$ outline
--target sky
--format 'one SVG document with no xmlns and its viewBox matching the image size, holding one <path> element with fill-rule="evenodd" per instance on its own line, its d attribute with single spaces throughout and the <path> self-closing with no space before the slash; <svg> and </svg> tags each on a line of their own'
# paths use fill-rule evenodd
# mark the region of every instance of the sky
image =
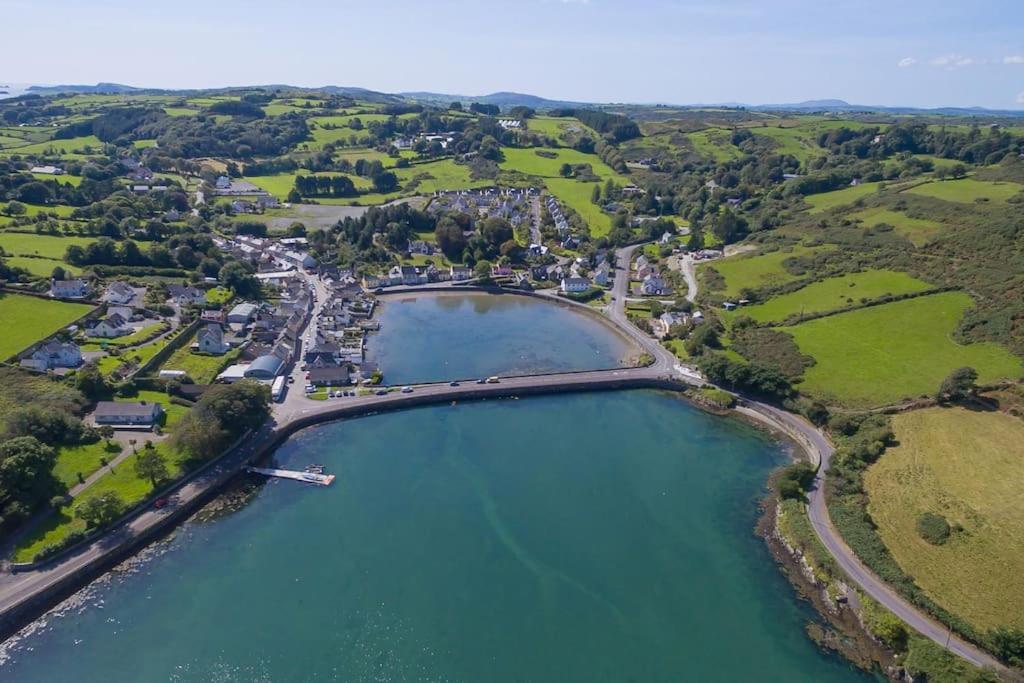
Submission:
<svg viewBox="0 0 1024 683">
<path fill-rule="evenodd" d="M 694 104 L 735 102 L 762 104 L 833 98 L 859 104 L 926 107 L 955 106 L 1024 109 L 1024 0 L 705 0 L 358 0 L 303 0 L 299 2 L 218 0 L 158 2 L 115 0 L 0 0 L 0 83 L 52 84 L 114 82 L 144 87 L 199 88 L 279 83 L 301 86 L 357 86 L 385 92 L 426 91 L 471 95 L 510 90 L 570 101 Z"/>
</svg>

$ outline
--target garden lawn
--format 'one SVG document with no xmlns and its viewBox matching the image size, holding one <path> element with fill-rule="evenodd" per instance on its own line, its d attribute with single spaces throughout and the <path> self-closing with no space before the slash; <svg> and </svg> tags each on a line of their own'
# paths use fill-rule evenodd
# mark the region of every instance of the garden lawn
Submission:
<svg viewBox="0 0 1024 683">
<path fill-rule="evenodd" d="M 826 247 L 804 247 L 798 245 L 789 250 L 781 250 L 759 255 L 745 254 L 715 261 L 698 267 L 702 271 L 706 268 L 712 268 L 725 278 L 726 288 L 723 293 L 728 297 L 737 297 L 743 289 L 755 289 L 763 286 L 781 284 L 799 279 L 799 276 L 789 273 L 782 264 L 788 259 L 821 251 Z"/>
<path fill-rule="evenodd" d="M 224 354 L 219 356 L 195 353 L 190 350 L 191 340 L 174 352 L 161 366 L 160 370 L 183 370 L 197 384 L 211 384 L 221 370 L 238 357 L 241 349 L 233 349 Z"/>
<path fill-rule="evenodd" d="M 129 508 L 143 501 L 154 490 L 149 480 L 138 478 L 135 473 L 134 462 L 137 456 L 132 453 L 116 469 L 99 479 L 68 505 L 51 517 L 20 542 L 14 553 L 14 560 L 18 562 L 29 562 L 45 546 L 59 542 L 74 531 L 85 531 L 85 523 L 75 517 L 75 511 L 84 501 L 108 492 L 115 492 Z M 182 473 L 180 457 L 171 451 L 165 440 L 154 445 L 167 459 L 168 468 L 171 478 L 178 478 Z M 144 435 L 140 435 L 140 443 L 137 447 L 141 450 L 145 440 Z"/>
<path fill-rule="evenodd" d="M 88 337 L 88 343 L 99 347 L 103 347 L 104 343 L 108 346 L 126 346 L 139 343 L 146 339 L 157 335 L 157 330 L 163 331 L 169 328 L 169 324 L 164 322 L 156 322 L 146 326 L 134 333 L 120 337 L 110 338 L 92 337 Z"/>
<path fill-rule="evenodd" d="M 874 193 L 881 186 L 881 182 L 870 182 L 848 187 L 843 189 L 807 196 L 803 198 L 811 207 L 809 213 L 813 214 L 823 212 L 830 209 L 851 204 L 857 200 Z"/>
<path fill-rule="evenodd" d="M 59 330 L 89 312 L 93 307 L 86 304 L 61 302 L 14 294 L 0 294 L 0 323 L 4 331 L 0 336 L 0 360 L 6 359 Z"/>
<path fill-rule="evenodd" d="M 801 351 L 812 356 L 817 363 L 805 371 L 800 391 L 827 401 L 858 408 L 892 404 L 903 399 L 933 394 L 947 375 L 957 367 L 970 366 L 978 370 L 980 383 L 985 383 L 1004 378 L 1020 378 L 1024 370 L 1021 360 L 996 343 L 956 344 L 951 337 L 965 311 L 972 306 L 972 299 L 962 292 L 947 292 L 862 309 L 810 321 L 783 329 L 793 335 Z"/>
<path fill-rule="evenodd" d="M 884 223 L 892 226 L 899 233 L 905 236 L 916 246 L 921 246 L 925 244 L 942 231 L 943 227 L 939 222 L 929 220 L 912 218 L 901 212 L 878 207 L 860 211 L 851 215 L 850 217 L 862 221 L 867 227 L 873 227 Z"/>
<path fill-rule="evenodd" d="M 117 441 L 112 441 L 109 448 L 103 439 L 94 443 L 74 446 L 61 446 L 57 452 L 57 461 L 53 470 L 54 475 L 69 488 L 79 484 L 78 473 L 82 474 L 83 478 L 87 478 L 102 466 L 101 459 L 112 460 L 122 452 L 122 447 Z"/>
<path fill-rule="evenodd" d="M 14 256 L 5 258 L 5 263 L 9 266 L 23 268 L 35 276 L 49 278 L 56 267 L 62 267 L 66 273 L 73 275 L 77 275 L 82 272 L 80 268 L 55 259 Z"/>
<path fill-rule="evenodd" d="M 813 283 L 793 292 L 772 298 L 763 303 L 736 309 L 729 316 L 745 315 L 759 322 L 777 322 L 797 314 L 810 315 L 839 309 L 878 299 L 887 295 L 896 295 L 924 291 L 932 287 L 926 283 L 902 272 L 882 270 L 871 270 L 827 279 Z"/>
<path fill-rule="evenodd" d="M 85 246 L 95 241 L 93 238 L 56 236 L 27 233 L 3 232 L 0 236 L 0 246 L 7 254 L 16 255 L 40 256 L 51 259 L 63 260 L 67 247 L 73 245 Z"/>
<path fill-rule="evenodd" d="M 864 481 L 869 497 L 868 509 L 881 537 L 898 563 L 934 601 L 983 630 L 1001 626 L 1024 628 L 1024 510 L 1020 497 L 1024 486 L 1024 421 L 1002 413 L 939 407 L 895 415 L 892 422 L 898 446 L 891 447 L 867 470 Z M 951 526 L 960 525 L 943 545 L 931 545 L 916 532 L 917 519 L 925 511 L 943 516 Z"/>
<path fill-rule="evenodd" d="M 1002 203 L 1024 190 L 1024 186 L 1015 183 L 979 181 L 972 178 L 933 182 L 915 186 L 907 190 L 907 193 L 930 197 L 950 202 L 971 203 L 982 199 L 994 202 Z"/>
</svg>

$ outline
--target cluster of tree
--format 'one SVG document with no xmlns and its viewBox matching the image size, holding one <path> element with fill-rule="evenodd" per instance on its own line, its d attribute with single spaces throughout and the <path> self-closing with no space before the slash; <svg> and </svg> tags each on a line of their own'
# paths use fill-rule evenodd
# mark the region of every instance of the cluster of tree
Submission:
<svg viewBox="0 0 1024 683">
<path fill-rule="evenodd" d="M 357 195 L 358 191 L 351 179 L 345 175 L 325 176 L 306 176 L 298 175 L 295 177 L 294 190 L 300 198 L 305 197 L 352 197 Z"/>
<path fill-rule="evenodd" d="M 244 100 L 223 100 L 216 102 L 206 109 L 211 114 L 217 114 L 254 119 L 260 119 L 265 117 L 265 113 L 256 101 Z"/>
<path fill-rule="evenodd" d="M 237 117 L 220 123 L 208 116 L 180 117 L 169 117 L 139 126 L 133 133 L 140 138 L 154 138 L 158 140 L 161 153 L 166 157 L 191 159 L 208 156 L 223 156 L 249 159 L 254 156 L 280 156 L 300 142 L 309 139 L 309 131 L 304 118 L 298 113 L 287 113 L 279 116 L 258 119 Z"/>
<path fill-rule="evenodd" d="M 99 116 L 62 127 L 53 135 L 57 139 L 65 139 L 93 135 L 104 142 L 114 142 L 123 136 L 129 136 L 138 127 L 144 124 L 157 122 L 168 117 L 162 109 L 154 107 L 114 107 L 105 110 Z"/>
<path fill-rule="evenodd" d="M 793 394 L 789 380 L 779 370 L 757 363 L 736 361 L 720 353 L 704 353 L 698 362 L 698 367 L 711 382 L 725 386 L 733 390 L 746 392 L 758 396 L 774 399 L 783 399 Z"/>
<path fill-rule="evenodd" d="M 116 241 L 108 237 L 101 237 L 96 241 L 83 246 L 75 244 L 67 247 L 64 258 L 67 263 L 78 266 L 102 265 L 115 266 L 194 269 L 202 272 L 204 276 L 216 277 L 222 265 L 220 252 L 212 243 L 210 236 L 205 234 L 188 233 L 174 236 L 163 243 L 153 242 L 144 253 L 133 239 Z"/>
<path fill-rule="evenodd" d="M 57 460 L 54 449 L 32 436 L 15 436 L 0 440 L 0 530 L 9 530 L 27 519 L 32 514 L 48 505 L 53 497 L 61 495 L 64 491 L 64 487 L 51 472 Z"/>
<path fill-rule="evenodd" d="M 52 104 L 52 98 L 45 98 L 36 94 L 27 94 L 19 97 L 3 100 L 0 106 L 0 118 L 8 125 L 13 125 L 34 123 L 47 119 L 72 115 L 71 109 L 62 104 Z"/>
<path fill-rule="evenodd" d="M 207 460 L 218 455 L 234 441 L 248 431 L 260 427 L 268 416 L 270 397 L 268 387 L 254 381 L 244 380 L 230 385 L 214 385 L 205 392 L 196 404 L 179 422 L 171 438 L 174 445 L 194 460 Z"/>
<path fill-rule="evenodd" d="M 80 185 L 76 186 L 54 179 L 38 180 L 29 173 L 12 170 L 0 176 L 0 199 L 15 200 L 28 204 L 43 205 L 54 203 L 61 203 L 73 206 L 85 206 L 93 202 L 101 200 L 122 189 L 121 185 L 110 178 L 98 180 L 85 176 Z"/>
<path fill-rule="evenodd" d="M 551 116 L 562 117 L 574 117 L 578 119 L 585 125 L 601 134 L 611 141 L 620 142 L 640 137 L 641 133 L 637 124 L 626 116 L 590 109 L 557 109 L 550 112 Z"/>
<path fill-rule="evenodd" d="M 943 128 L 936 129 L 923 122 L 907 122 L 891 126 L 883 132 L 877 127 L 858 129 L 844 127 L 821 133 L 817 141 L 820 146 L 834 154 L 859 158 L 885 159 L 899 153 L 924 154 L 957 160 L 972 164 L 994 164 L 1018 150 L 1022 141 L 1020 137 L 1012 134 L 997 126 L 992 128 L 985 135 L 977 126 L 966 132 Z"/>
</svg>

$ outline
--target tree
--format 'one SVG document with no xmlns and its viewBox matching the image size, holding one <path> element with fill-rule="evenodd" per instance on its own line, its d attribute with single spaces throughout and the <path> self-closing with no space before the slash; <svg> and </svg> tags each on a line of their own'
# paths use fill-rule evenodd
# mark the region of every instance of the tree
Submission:
<svg viewBox="0 0 1024 683">
<path fill-rule="evenodd" d="M 996 655 L 1004 661 L 1015 667 L 1024 667 L 1024 631 L 1010 627 L 999 627 L 989 632 L 989 640 Z"/>
<path fill-rule="evenodd" d="M 51 273 L 51 279 L 59 281 L 66 279 L 66 271 L 60 266 L 55 266 Z"/>
<path fill-rule="evenodd" d="M 951 372 L 943 381 L 936 396 L 937 400 L 954 402 L 964 400 L 974 395 L 977 389 L 976 382 L 978 378 L 978 372 L 973 367 L 961 367 Z"/>
<path fill-rule="evenodd" d="M 135 463 L 135 471 L 138 477 L 150 480 L 154 488 L 156 487 L 158 482 L 167 479 L 169 475 L 166 459 L 163 454 L 153 447 L 152 443 L 147 442 L 145 448 L 136 456 Z"/>
<path fill-rule="evenodd" d="M 119 518 L 125 509 L 125 504 L 116 492 L 111 491 L 88 499 L 79 505 L 75 513 L 76 517 L 83 520 L 90 529 L 106 526 Z"/>
<path fill-rule="evenodd" d="M 23 204 L 17 201 L 11 201 L 6 208 L 6 213 L 10 216 L 14 217 L 24 215 L 28 208 Z"/>
<path fill-rule="evenodd" d="M 570 178 L 573 174 L 573 169 L 571 165 L 567 163 L 563 163 L 560 167 L 559 171 L 560 175 L 564 178 Z"/>
<path fill-rule="evenodd" d="M 474 276 L 480 280 L 485 281 L 490 281 L 492 265 L 488 260 L 479 260 L 474 267 Z"/>
<path fill-rule="evenodd" d="M 373 185 L 375 191 L 379 193 L 388 193 L 397 189 L 398 185 L 398 180 L 396 175 L 392 172 L 388 171 L 384 171 L 372 177 Z"/>
<path fill-rule="evenodd" d="M 29 511 L 39 506 L 55 495 L 63 492 L 63 488 L 59 481 L 52 475 L 52 469 L 56 461 L 56 452 L 32 436 L 23 436 L 0 442 L 0 502 L 3 506 L 3 518 L 11 518 L 10 507 L 13 502 L 21 509 Z"/>
<path fill-rule="evenodd" d="M 87 397 L 93 399 L 107 392 L 108 388 L 102 374 L 95 363 L 87 363 L 75 373 L 75 387 Z"/>
<path fill-rule="evenodd" d="M 591 199 L 592 203 L 596 204 L 600 204 L 601 194 L 601 189 L 599 184 L 595 184 L 591 195 Z"/>
<path fill-rule="evenodd" d="M 243 264 L 237 261 L 232 261 L 222 267 L 219 274 L 219 279 L 222 285 L 234 291 L 239 297 L 251 299 L 260 298 L 260 282 Z"/>
<path fill-rule="evenodd" d="M 441 250 L 450 260 L 455 261 L 459 260 L 466 246 L 467 242 L 466 238 L 461 227 L 452 220 L 447 217 L 439 221 L 435 229 L 435 240 Z"/>
<path fill-rule="evenodd" d="M 40 182 L 30 182 L 23 185 L 19 188 L 17 197 L 19 201 L 27 203 L 40 205 L 48 202 L 52 196 L 50 189 L 44 184 Z"/>
</svg>

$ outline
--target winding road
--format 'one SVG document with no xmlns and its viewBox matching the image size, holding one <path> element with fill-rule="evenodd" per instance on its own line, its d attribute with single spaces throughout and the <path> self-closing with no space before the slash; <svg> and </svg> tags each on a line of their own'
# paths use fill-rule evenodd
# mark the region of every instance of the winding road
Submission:
<svg viewBox="0 0 1024 683">
<path fill-rule="evenodd" d="M 160 509 L 145 508 L 96 541 L 44 567 L 18 573 L 0 572 L 0 638 L 9 636 L 21 623 L 38 615 L 62 595 L 69 594 L 111 565 L 111 550 L 124 546 L 134 548 L 153 539 L 171 520 L 185 519 L 248 463 L 270 453 L 289 433 L 320 421 L 450 401 L 505 397 L 557 391 L 583 391 L 644 386 L 703 386 L 704 382 L 694 370 L 682 366 L 672 353 L 630 323 L 625 313 L 631 258 L 638 244 L 617 250 L 612 302 L 605 310 L 608 319 L 654 361 L 645 367 L 502 378 L 498 384 L 477 384 L 473 381 L 414 385 L 412 393 L 394 392 L 316 401 L 309 400 L 302 394 L 303 374 L 298 365 L 291 369 L 293 380 L 283 401 L 273 405 L 273 418 L 252 435 L 166 494 L 170 504 Z M 854 584 L 926 637 L 976 665 L 1005 670 L 999 662 L 985 652 L 950 633 L 948 629 L 915 608 L 870 571 L 845 544 L 830 521 L 825 501 L 825 479 L 835 450 L 824 434 L 803 418 L 758 401 L 741 398 L 739 411 L 791 436 L 819 466 L 808 511 L 815 532 L 840 567 Z M 328 289 L 317 279 L 309 275 L 308 281 L 316 294 L 312 320 L 328 299 Z M 697 283 L 690 264 L 688 300 L 697 298 Z M 591 315 L 600 314 L 588 305 L 560 300 Z"/>
</svg>

